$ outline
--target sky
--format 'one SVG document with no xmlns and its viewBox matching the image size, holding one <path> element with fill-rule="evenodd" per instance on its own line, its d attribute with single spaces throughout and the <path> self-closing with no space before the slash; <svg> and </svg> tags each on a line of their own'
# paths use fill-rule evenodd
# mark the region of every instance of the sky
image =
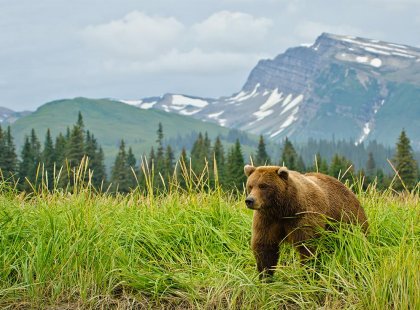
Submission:
<svg viewBox="0 0 420 310">
<path fill-rule="evenodd" d="M 45 103 L 53 100 L 83 96 L 93 98 L 139 99 L 152 96 L 160 96 L 166 93 L 179 93 L 195 96 L 217 98 L 239 92 L 250 72 L 260 59 L 273 58 L 290 47 L 311 43 L 323 32 L 364 37 L 420 47 L 420 0 L 289 0 L 180 0 L 176 1 L 146 0 L 0 0 L 0 107 L 6 107 L 16 111 L 33 110 Z"/>
</svg>

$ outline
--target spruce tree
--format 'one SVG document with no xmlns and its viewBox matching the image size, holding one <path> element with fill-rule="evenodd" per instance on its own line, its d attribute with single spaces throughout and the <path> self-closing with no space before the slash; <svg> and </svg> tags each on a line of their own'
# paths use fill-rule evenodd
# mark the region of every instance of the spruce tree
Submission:
<svg viewBox="0 0 420 310">
<path fill-rule="evenodd" d="M 368 155 L 368 159 L 366 163 L 366 176 L 367 176 L 369 180 L 368 180 L 369 182 L 372 181 L 376 174 L 376 164 L 372 152 L 369 152 Z"/>
<path fill-rule="evenodd" d="M 128 184 L 130 188 L 135 188 L 137 185 L 136 175 L 138 175 L 137 169 L 136 166 L 136 159 L 133 152 L 131 147 L 130 146 L 127 155 L 127 171 L 129 176 L 128 179 Z"/>
<path fill-rule="evenodd" d="M 340 180 L 344 181 L 347 180 L 351 180 L 352 176 L 354 172 L 354 166 L 346 157 L 335 154 L 332 159 L 329 169 L 329 175 L 330 175 L 336 178 L 340 177 Z M 345 175 L 343 174 L 346 173 Z"/>
<path fill-rule="evenodd" d="M 224 184 L 225 180 L 225 160 L 224 149 L 221 141 L 219 136 L 218 135 L 214 144 L 213 153 L 213 160 L 217 166 L 217 172 L 218 176 L 219 184 Z"/>
<path fill-rule="evenodd" d="M 414 157 L 409 138 L 406 134 L 405 130 L 403 129 L 399 137 L 398 141 L 396 145 L 396 153 L 394 157 L 393 162 L 398 173 L 400 177 L 404 183 L 406 188 L 410 190 L 417 184 L 418 180 L 418 165 Z M 395 188 L 399 190 L 403 190 L 404 186 L 398 177 Z"/>
<path fill-rule="evenodd" d="M 79 127 L 78 126 L 74 126 L 72 131 L 71 134 L 69 142 L 67 146 L 67 159 L 71 167 L 77 167 L 79 166 L 84 155 L 84 139 L 83 134 Z"/>
<path fill-rule="evenodd" d="M 65 136 L 61 133 L 56 137 L 55 145 L 55 149 L 54 149 L 56 165 L 58 170 L 65 165 L 66 155 L 67 141 Z"/>
<path fill-rule="evenodd" d="M 305 163 L 304 162 L 302 156 L 299 155 L 297 161 L 296 166 L 296 170 L 302 173 L 306 171 Z"/>
<path fill-rule="evenodd" d="M 257 153 L 255 157 L 254 164 L 255 166 L 270 165 L 271 161 L 271 160 L 266 150 L 266 148 L 264 140 L 263 135 L 260 135 L 259 144 L 258 143 Z"/>
<path fill-rule="evenodd" d="M 8 126 L 5 138 L 5 149 L 4 153 L 3 168 L 2 166 L 3 173 L 6 172 L 6 176 L 7 178 L 11 177 L 15 175 L 17 171 L 17 166 L 18 164 L 17 157 L 10 126 Z"/>
<path fill-rule="evenodd" d="M 85 138 L 84 135 L 84 125 L 82 115 L 79 111 L 78 119 L 77 123 L 73 127 L 70 133 L 69 141 L 67 147 L 67 159 L 69 163 L 71 168 L 78 168 L 84 155 L 85 146 L 84 143 Z"/>
<path fill-rule="evenodd" d="M 206 138 L 203 138 L 203 134 L 200 132 L 198 135 L 197 139 L 195 141 L 191 150 L 191 164 L 193 171 L 197 174 L 201 174 L 206 166 L 206 163 L 208 159 L 209 149 L 210 145 L 210 141 L 206 133 Z"/>
<path fill-rule="evenodd" d="M 99 148 L 96 154 L 96 158 L 94 163 L 92 165 L 93 174 L 92 181 L 93 185 L 97 188 L 99 188 L 104 185 L 106 184 L 107 176 L 106 172 L 106 168 L 104 158 L 104 153 L 102 147 L 99 147 Z"/>
<path fill-rule="evenodd" d="M 238 138 L 233 146 L 231 147 L 228 153 L 226 172 L 226 183 L 229 188 L 236 188 L 240 190 L 244 189 L 243 188 L 243 184 L 247 181 L 243 171 L 244 165 L 245 165 L 240 143 Z"/>
<path fill-rule="evenodd" d="M 179 186 L 182 188 L 186 188 L 186 182 L 184 174 L 184 167 L 188 169 L 189 165 L 189 161 L 187 157 L 187 153 L 185 147 L 183 147 L 179 158 L 176 167 L 176 174 Z"/>
<path fill-rule="evenodd" d="M 290 170 L 297 170 L 298 155 L 293 146 L 293 145 L 287 137 L 286 138 L 283 147 L 282 155 L 281 157 L 280 166 L 285 166 Z"/>
<path fill-rule="evenodd" d="M 54 176 L 54 166 L 56 162 L 55 150 L 54 148 L 53 141 L 51 136 L 50 129 L 47 129 L 47 131 L 44 143 L 44 147 L 41 156 L 41 160 L 44 166 L 44 169 L 47 174 L 48 187 L 49 189 L 53 188 Z"/>
<path fill-rule="evenodd" d="M 21 161 L 19 165 L 19 182 L 21 186 L 21 188 L 25 190 L 30 189 L 30 187 L 27 183 L 25 179 L 26 178 L 33 181 L 32 175 L 34 174 L 34 169 L 33 167 L 34 163 L 33 154 L 32 154 L 30 141 L 28 136 L 25 136 L 25 138 L 21 154 Z"/>
<path fill-rule="evenodd" d="M 167 176 L 172 176 L 174 167 L 174 159 L 175 159 L 173 151 L 170 145 L 168 145 L 166 149 L 165 156 L 165 170 L 167 174 Z"/>
<path fill-rule="evenodd" d="M 155 165 L 155 171 L 157 175 L 160 172 L 163 176 L 165 173 L 165 159 L 164 155 L 163 138 L 164 136 L 162 123 L 159 122 L 158 126 L 157 135 L 157 141 L 156 139 L 157 147 Z"/>
<path fill-rule="evenodd" d="M 112 168 L 111 183 L 112 181 L 114 191 L 117 191 L 123 193 L 128 193 L 130 190 L 130 186 L 129 182 L 130 174 L 129 168 L 127 160 L 127 154 L 125 150 L 125 145 L 124 140 L 121 140 L 118 154 L 117 155 L 114 164 Z"/>
<path fill-rule="evenodd" d="M 37 176 L 38 167 L 41 160 L 40 143 L 37 137 L 34 129 L 32 129 L 30 137 L 26 136 L 25 139 L 21 154 L 21 161 L 19 165 L 19 181 L 22 189 L 30 191 L 31 187 L 26 179 L 33 185 L 31 186 L 36 186 Z"/>
<path fill-rule="evenodd" d="M 314 161 L 315 166 L 313 170 L 320 173 L 327 174 L 329 173 L 329 169 L 327 161 L 323 158 L 321 156 L 319 152 L 315 155 L 315 163 Z"/>
<path fill-rule="evenodd" d="M 102 186 L 106 180 L 106 170 L 104 162 L 104 157 L 103 150 L 99 146 L 96 139 L 93 134 L 92 135 L 88 129 L 86 132 L 85 153 L 88 158 L 88 167 L 92 172 L 92 179 L 91 181 L 94 187 L 98 188 Z"/>
<path fill-rule="evenodd" d="M 154 148 L 152 145 L 149 155 L 148 162 L 148 166 L 149 170 L 152 170 L 152 166 L 154 169 L 156 159 L 155 150 L 154 152 Z"/>
</svg>

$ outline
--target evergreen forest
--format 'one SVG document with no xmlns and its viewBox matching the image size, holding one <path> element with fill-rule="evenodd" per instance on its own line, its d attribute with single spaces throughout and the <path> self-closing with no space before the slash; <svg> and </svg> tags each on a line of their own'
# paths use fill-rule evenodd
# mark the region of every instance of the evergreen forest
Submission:
<svg viewBox="0 0 420 310">
<path fill-rule="evenodd" d="M 283 165 L 289 168 L 303 173 L 316 171 L 333 176 L 344 182 L 357 183 L 364 188 L 373 182 L 378 189 L 392 188 L 396 190 L 413 189 L 419 181 L 419 173 L 418 164 L 405 131 L 401 131 L 395 150 L 386 147 L 373 141 L 366 145 L 343 141 L 309 140 L 306 145 L 293 144 L 287 137 L 281 146 L 266 143 L 262 134 L 256 144 L 245 134 L 232 129 L 224 141 L 232 141 L 225 146 L 219 136 L 213 142 L 206 133 L 192 133 L 187 139 L 181 137 L 169 140 L 164 140 L 164 129 L 161 123 L 157 124 L 155 145 L 150 150 L 149 154 L 134 154 L 132 148 L 121 138 L 118 152 L 111 169 L 107 170 L 104 161 L 104 153 L 94 134 L 85 127 L 82 115 L 79 111 L 77 122 L 53 139 L 48 128 L 42 143 L 34 129 L 25 136 L 24 143 L 18 157 L 10 127 L 4 130 L 0 126 L 0 166 L 2 179 L 16 184 L 17 189 L 23 191 L 33 191 L 41 186 L 49 190 L 61 188 L 71 189 L 78 181 L 90 182 L 97 190 L 127 193 L 136 188 L 152 187 L 156 190 L 165 190 L 175 180 L 178 185 L 185 188 L 189 186 L 185 180 L 191 178 L 198 180 L 204 175 L 208 176 L 207 185 L 213 188 L 219 185 L 227 189 L 242 189 L 246 179 L 243 173 L 244 163 L 251 163 L 257 166 L 264 165 Z M 254 146 L 254 151 L 246 159 L 242 147 L 243 143 Z"/>
</svg>

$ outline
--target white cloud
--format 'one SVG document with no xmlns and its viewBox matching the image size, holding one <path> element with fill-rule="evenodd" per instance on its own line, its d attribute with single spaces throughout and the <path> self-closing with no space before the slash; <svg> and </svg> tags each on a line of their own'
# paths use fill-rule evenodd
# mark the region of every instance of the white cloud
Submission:
<svg viewBox="0 0 420 310">
<path fill-rule="evenodd" d="M 122 18 L 105 24 L 95 25 L 88 26 L 83 33 L 85 39 L 91 47 L 99 49 L 105 48 L 107 51 L 121 56 L 125 56 L 146 58 L 153 57 L 155 53 L 161 53 L 169 50 L 176 44 L 181 37 L 184 30 L 184 25 L 172 17 L 149 16 L 139 11 L 133 11 Z"/>
<path fill-rule="evenodd" d="M 262 50 L 261 45 L 265 40 L 273 22 L 267 18 L 258 18 L 246 13 L 237 12 L 221 11 L 212 15 L 202 22 L 195 24 L 192 28 L 192 35 L 199 45 L 205 48 L 213 50 L 226 50 L 235 51 Z"/>
<path fill-rule="evenodd" d="M 167 53 L 160 56 L 153 60 L 146 62 L 142 61 L 122 62 L 119 60 L 113 60 L 106 62 L 106 68 L 111 71 L 131 73 L 159 73 L 163 72 L 170 73 L 212 74 L 218 73 L 229 72 L 239 70 L 246 68 L 250 69 L 263 56 L 259 54 L 243 54 L 231 52 L 206 52 L 198 48 L 195 48 L 189 51 L 184 52 L 174 49 Z"/>
<path fill-rule="evenodd" d="M 135 11 L 128 14 L 121 19 L 104 24 L 88 26 L 83 32 L 83 38 L 95 53 L 102 55 L 102 64 L 107 70 L 118 72 L 156 73 L 161 72 L 221 73 L 230 70 L 239 70 L 254 65 L 261 56 L 261 52 L 272 22 L 266 18 L 256 18 L 249 14 L 237 12 L 222 11 L 214 14 L 202 21 L 189 26 L 183 24 L 173 17 L 149 16 L 142 12 Z"/>
</svg>

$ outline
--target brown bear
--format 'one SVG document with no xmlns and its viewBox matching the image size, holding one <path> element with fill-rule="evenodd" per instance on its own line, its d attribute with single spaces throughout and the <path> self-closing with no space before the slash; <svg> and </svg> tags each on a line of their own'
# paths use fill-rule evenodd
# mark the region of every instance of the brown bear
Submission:
<svg viewBox="0 0 420 310">
<path fill-rule="evenodd" d="M 289 170 L 285 167 L 273 166 L 266 166 L 254 167 L 247 164 L 244 168 L 245 175 L 248 177 L 246 186 L 248 195 L 245 201 L 247 207 L 254 210 L 251 246 L 257 263 L 257 268 L 261 277 L 273 275 L 279 256 L 279 244 L 284 241 L 291 243 L 299 251 L 302 261 L 314 254 L 312 249 L 305 245 L 305 241 L 315 237 L 320 230 L 326 228 L 327 220 L 332 220 L 360 224 L 365 232 L 368 227 L 367 218 L 362 207 L 354 194 L 337 179 L 320 173 L 310 173 L 302 174 L 298 172 Z"/>
</svg>

